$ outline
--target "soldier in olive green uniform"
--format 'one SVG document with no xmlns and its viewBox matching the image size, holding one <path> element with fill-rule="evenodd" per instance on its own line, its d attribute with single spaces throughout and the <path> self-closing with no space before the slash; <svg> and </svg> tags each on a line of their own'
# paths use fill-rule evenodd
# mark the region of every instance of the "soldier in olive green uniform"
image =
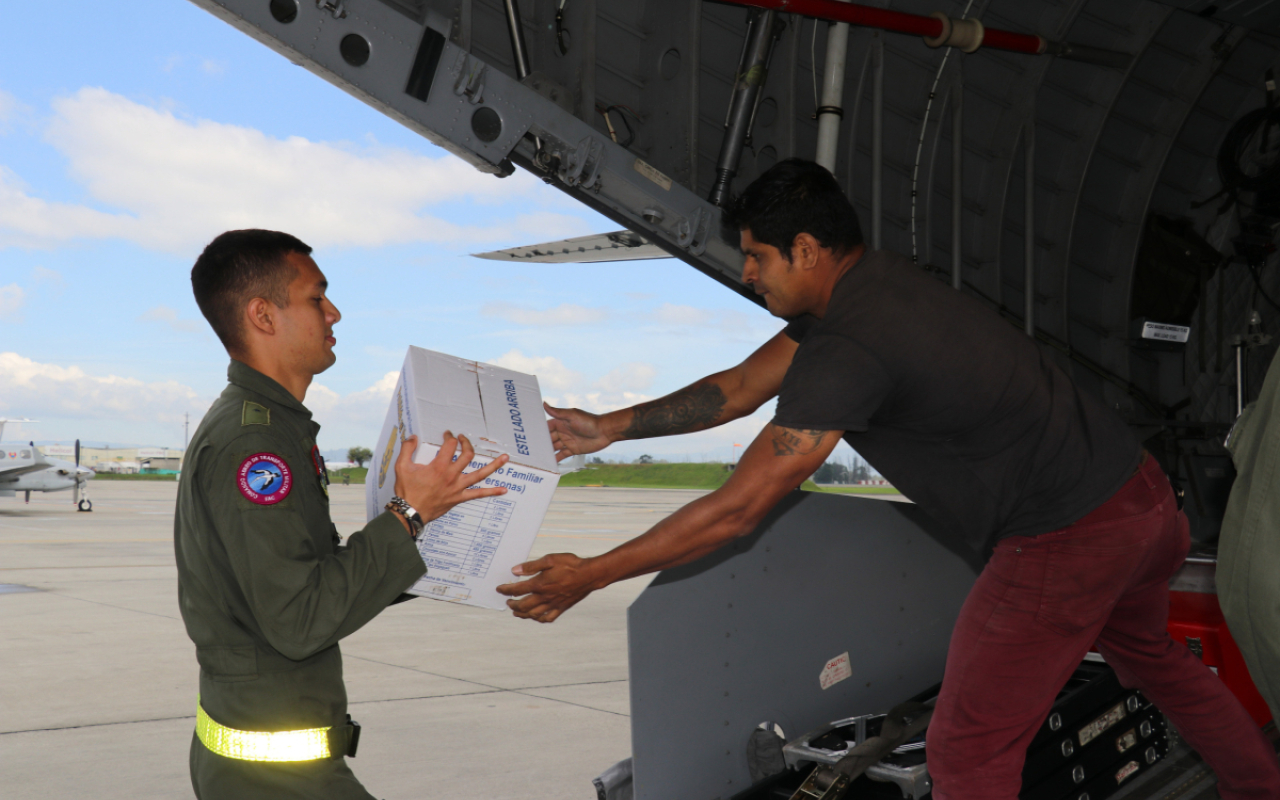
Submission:
<svg viewBox="0 0 1280 800">
<path fill-rule="evenodd" d="M 192 272 L 198 302 L 235 359 L 227 372 L 230 383 L 202 421 L 188 449 L 177 502 L 175 533 L 180 608 L 200 666 L 197 728 L 189 763 L 196 795 L 203 800 L 272 798 L 371 799 L 345 763 L 343 755 L 353 754 L 358 727 L 350 724 L 338 642 L 380 613 L 427 571 L 413 541 L 424 519 L 433 519 L 458 502 L 496 493 L 469 487 L 492 471 L 460 472 L 470 459 L 468 442 L 456 464 L 439 457 L 426 466 L 411 464 L 415 440 L 404 443 L 397 465 L 397 495 L 413 502 L 375 518 L 343 547 L 330 517 L 327 473 L 315 442 L 319 428 L 301 401 L 311 376 L 333 363 L 332 325 L 341 317 L 323 294 L 327 285 L 302 243 L 284 234 L 237 230 L 213 240 Z"/>
</svg>

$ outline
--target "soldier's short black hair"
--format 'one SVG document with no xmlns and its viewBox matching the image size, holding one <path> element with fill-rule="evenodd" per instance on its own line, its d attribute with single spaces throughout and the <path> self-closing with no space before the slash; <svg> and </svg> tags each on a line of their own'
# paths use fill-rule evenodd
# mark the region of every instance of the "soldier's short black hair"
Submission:
<svg viewBox="0 0 1280 800">
<path fill-rule="evenodd" d="M 726 225 L 737 230 L 749 229 L 754 240 L 776 247 L 790 262 L 793 241 L 801 233 L 809 233 L 823 246 L 842 256 L 864 242 L 857 214 L 832 174 L 825 168 L 811 161 L 792 158 L 781 161 L 763 173 L 731 202 L 724 215 Z"/>
<path fill-rule="evenodd" d="M 286 258 L 291 252 L 309 256 L 313 249 L 294 236 L 281 232 L 255 229 L 226 231 L 210 242 L 196 261 L 191 273 L 193 291 L 199 308 L 228 352 L 234 356 L 244 350 L 243 310 L 246 303 L 255 298 L 263 298 L 282 308 L 289 305 L 289 285 L 297 274 Z"/>
</svg>

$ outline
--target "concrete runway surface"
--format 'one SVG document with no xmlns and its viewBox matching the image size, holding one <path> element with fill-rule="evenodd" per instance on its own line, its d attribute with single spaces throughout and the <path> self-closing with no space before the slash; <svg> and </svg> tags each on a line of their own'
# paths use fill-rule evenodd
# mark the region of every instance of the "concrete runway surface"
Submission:
<svg viewBox="0 0 1280 800">
<path fill-rule="evenodd" d="M 76 514 L 68 492 L 33 495 L 29 506 L 18 499 L 0 499 L 0 795 L 7 800 L 92 797 L 97 800 L 192 797 L 186 764 L 197 692 L 197 664 L 177 609 L 172 527 L 176 483 L 98 481 L 89 485 L 95 511 Z M 348 762 L 373 795 L 387 800 L 463 797 L 522 800 L 594 799 L 591 779 L 630 752 L 625 610 L 650 580 L 646 576 L 599 591 L 552 625 L 538 625 L 501 613 L 421 599 L 392 607 L 342 643 L 351 714 L 364 726 L 359 756 Z M 558 490 L 534 548 L 533 557 L 551 552 L 600 553 L 634 536 L 702 492 L 622 489 L 567 488 Z M 364 486 L 331 486 L 334 521 L 344 537 L 363 525 Z"/>
</svg>

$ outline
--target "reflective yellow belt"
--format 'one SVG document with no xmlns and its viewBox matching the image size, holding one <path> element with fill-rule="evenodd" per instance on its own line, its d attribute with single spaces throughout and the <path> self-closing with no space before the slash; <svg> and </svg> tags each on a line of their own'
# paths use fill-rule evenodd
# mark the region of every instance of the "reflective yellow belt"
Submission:
<svg viewBox="0 0 1280 800">
<path fill-rule="evenodd" d="M 224 757 L 241 760 L 261 762 L 296 762 L 329 758 L 331 754 L 329 728 L 316 728 L 299 730 L 271 732 L 243 731 L 221 725 L 208 716 L 202 705 L 198 703 L 196 732 L 199 739 L 207 749 Z"/>
</svg>

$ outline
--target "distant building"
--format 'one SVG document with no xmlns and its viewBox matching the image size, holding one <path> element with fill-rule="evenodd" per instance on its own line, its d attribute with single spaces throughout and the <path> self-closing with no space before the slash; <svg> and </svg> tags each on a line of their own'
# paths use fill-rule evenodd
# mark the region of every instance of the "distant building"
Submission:
<svg viewBox="0 0 1280 800">
<path fill-rule="evenodd" d="M 172 474 L 180 471 L 184 450 L 148 447 L 134 448 L 103 448 L 81 447 L 80 463 L 96 472 L 160 474 Z M 44 455 L 54 458 L 74 460 L 74 445 L 44 445 L 37 448 Z"/>
</svg>

